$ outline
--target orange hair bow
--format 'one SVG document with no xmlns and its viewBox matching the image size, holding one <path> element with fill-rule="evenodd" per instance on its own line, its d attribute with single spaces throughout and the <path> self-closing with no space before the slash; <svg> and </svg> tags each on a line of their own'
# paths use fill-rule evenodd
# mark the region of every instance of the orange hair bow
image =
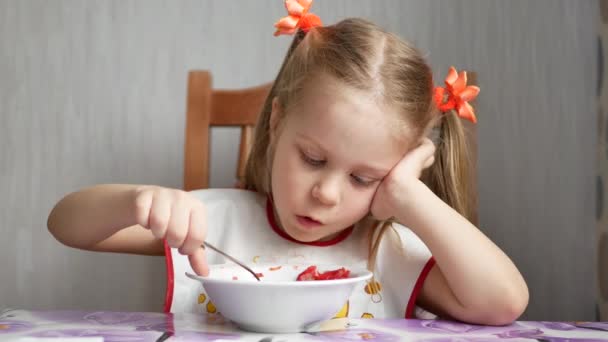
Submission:
<svg viewBox="0 0 608 342">
<path fill-rule="evenodd" d="M 459 117 L 466 119 L 474 123 L 477 122 L 473 107 L 467 102 L 474 100 L 480 91 L 480 88 L 476 86 L 467 86 L 467 76 L 466 71 L 460 71 L 460 74 L 452 65 L 445 80 L 446 87 L 436 87 L 434 90 L 434 99 L 436 104 L 440 111 L 445 112 L 453 109 L 456 110 Z"/>
<path fill-rule="evenodd" d="M 316 15 L 308 12 L 312 4 L 312 0 L 285 0 L 285 6 L 289 15 L 282 18 L 274 25 L 277 29 L 273 35 L 276 36 L 283 34 L 294 34 L 299 28 L 306 32 L 311 28 L 322 25 L 321 19 Z"/>
</svg>

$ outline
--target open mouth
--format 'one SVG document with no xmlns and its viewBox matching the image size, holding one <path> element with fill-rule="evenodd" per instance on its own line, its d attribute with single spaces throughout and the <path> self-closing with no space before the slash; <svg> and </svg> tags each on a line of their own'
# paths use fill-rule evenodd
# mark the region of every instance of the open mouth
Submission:
<svg viewBox="0 0 608 342">
<path fill-rule="evenodd" d="M 297 220 L 299 224 L 306 228 L 314 228 L 322 225 L 322 222 L 316 220 L 310 217 L 297 215 Z"/>
</svg>

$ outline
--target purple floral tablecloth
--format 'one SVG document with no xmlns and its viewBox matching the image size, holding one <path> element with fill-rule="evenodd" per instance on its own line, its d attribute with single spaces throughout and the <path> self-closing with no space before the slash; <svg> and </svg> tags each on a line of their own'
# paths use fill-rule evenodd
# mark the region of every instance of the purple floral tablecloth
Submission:
<svg viewBox="0 0 608 342">
<path fill-rule="evenodd" d="M 431 342 L 452 341 L 480 341 L 497 340 L 520 341 L 608 341 L 608 322 L 541 322 L 519 321 L 509 326 L 499 327 L 480 326 L 439 320 L 407 320 L 351 319 L 343 330 L 296 334 L 261 334 L 242 331 L 218 315 L 210 316 L 203 316 L 191 314 L 172 314 L 141 312 L 73 311 L 34 311 L 5 309 L 0 312 L 0 341 L 49 341 L 54 340 L 79 341 L 158 341 L 167 338 L 166 342 L 181 341 L 231 341 L 235 340 L 265 342 L 298 341 L 427 341 Z"/>
</svg>

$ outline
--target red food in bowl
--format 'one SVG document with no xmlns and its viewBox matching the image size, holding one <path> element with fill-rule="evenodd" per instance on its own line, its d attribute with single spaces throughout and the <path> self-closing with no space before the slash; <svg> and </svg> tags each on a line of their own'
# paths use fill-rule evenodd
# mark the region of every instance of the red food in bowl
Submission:
<svg viewBox="0 0 608 342">
<path fill-rule="evenodd" d="M 309 267 L 298 275 L 297 281 L 309 281 L 326 280 L 343 279 L 348 278 L 350 274 L 350 270 L 343 267 L 335 270 L 331 270 L 320 273 L 315 265 Z"/>
</svg>

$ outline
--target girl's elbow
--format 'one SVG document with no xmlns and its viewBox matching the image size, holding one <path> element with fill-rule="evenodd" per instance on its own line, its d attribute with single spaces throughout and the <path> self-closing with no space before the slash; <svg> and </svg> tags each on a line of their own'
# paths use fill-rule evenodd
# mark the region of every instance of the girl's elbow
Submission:
<svg viewBox="0 0 608 342">
<path fill-rule="evenodd" d="M 510 318 L 511 323 L 512 322 L 518 319 L 525 311 L 528 305 L 529 301 L 529 292 L 527 287 L 525 283 L 524 283 L 521 290 L 519 291 L 518 295 L 514 296 L 511 301 L 511 305 L 508 305 L 509 310 L 507 310 L 508 315 L 507 318 Z"/>
<path fill-rule="evenodd" d="M 49 214 L 47 218 L 47 228 L 50 233 L 55 239 L 59 240 L 57 232 L 57 220 L 55 211 L 54 207 Z"/>
<path fill-rule="evenodd" d="M 49 214 L 47 221 L 47 228 L 49 232 L 56 240 L 65 245 L 71 247 L 76 247 L 65 235 L 61 228 L 62 224 L 61 225 L 60 213 L 58 213 L 57 207 L 54 207 Z"/>
<path fill-rule="evenodd" d="M 527 287 L 523 286 L 522 290 L 512 294 L 504 296 L 504 299 L 500 306 L 496 306 L 491 312 L 489 316 L 490 320 L 486 324 L 499 326 L 511 324 L 521 317 L 528 305 L 529 299 L 529 295 Z"/>
</svg>

